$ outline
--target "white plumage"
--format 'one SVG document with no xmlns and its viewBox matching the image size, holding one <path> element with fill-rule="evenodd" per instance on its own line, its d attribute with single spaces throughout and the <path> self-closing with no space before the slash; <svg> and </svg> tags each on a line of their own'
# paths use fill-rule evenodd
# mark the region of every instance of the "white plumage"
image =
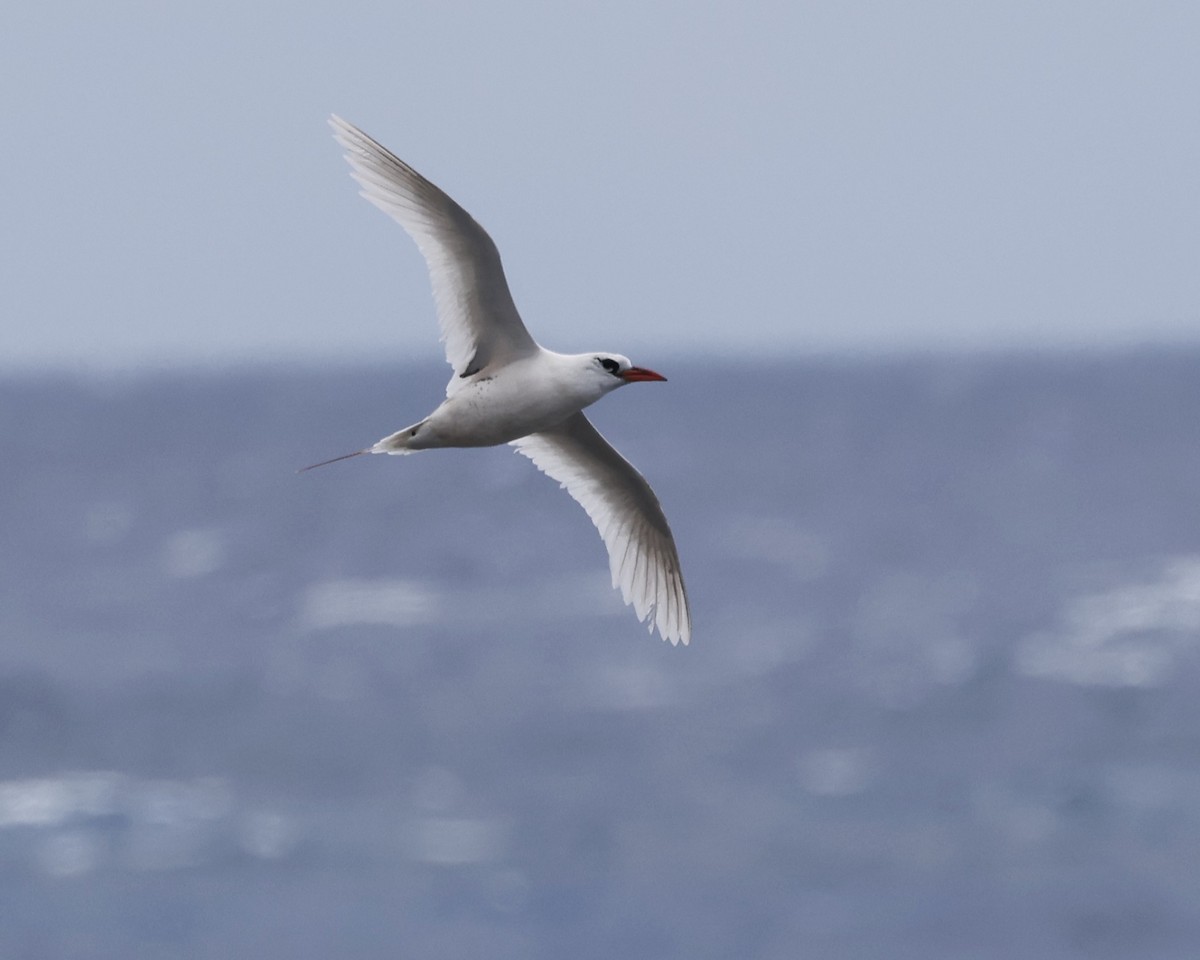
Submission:
<svg viewBox="0 0 1200 960">
<path fill-rule="evenodd" d="M 674 540 L 656 496 L 641 474 L 601 436 L 580 411 L 556 426 L 512 441 L 512 445 L 545 473 L 556 480 L 580 503 L 599 531 L 609 554 L 613 584 L 642 621 L 649 620 L 665 639 L 687 643 L 690 636 L 690 616 Z"/>
<path fill-rule="evenodd" d="M 613 583 L 638 616 L 673 644 L 690 642 L 690 614 L 675 543 L 660 504 L 646 480 L 594 429 L 581 410 L 626 383 L 666 379 L 618 354 L 605 352 L 565 355 L 543 349 L 529 335 L 514 304 L 495 245 L 484 229 L 451 198 L 359 129 L 335 116 L 330 121 L 364 197 L 398 221 L 416 242 L 428 265 L 446 357 L 453 369 L 444 402 L 423 420 L 339 460 L 367 453 L 403 454 L 436 447 L 511 444 L 580 503 L 599 531 L 609 554 Z"/>
</svg>

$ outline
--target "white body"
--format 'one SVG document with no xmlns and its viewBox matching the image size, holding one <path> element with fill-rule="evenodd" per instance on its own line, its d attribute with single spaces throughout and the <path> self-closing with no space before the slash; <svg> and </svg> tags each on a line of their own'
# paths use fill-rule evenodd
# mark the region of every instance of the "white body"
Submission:
<svg viewBox="0 0 1200 960">
<path fill-rule="evenodd" d="M 454 370 L 443 403 L 421 421 L 341 459 L 367 453 L 404 454 L 431 448 L 490 446 L 509 443 L 560 484 L 581 504 L 599 531 L 608 550 L 613 582 L 640 618 L 673 644 L 690 642 L 690 615 L 675 543 L 659 502 L 644 478 L 605 441 L 580 412 L 611 391 L 632 382 L 666 379 L 614 353 L 560 354 L 541 348 L 528 333 L 513 302 L 495 245 L 485 231 L 451 198 L 360 130 L 334 116 L 331 122 L 365 198 L 395 218 L 415 240 L 429 268 L 447 358 Z"/>
<path fill-rule="evenodd" d="M 538 348 L 538 352 L 492 371 L 481 371 L 457 385 L 444 402 L 421 422 L 380 441 L 372 451 L 392 453 L 444 447 L 467 447 L 500 445 L 555 426 L 596 401 L 621 383 L 608 384 L 577 376 L 580 358 Z"/>
</svg>

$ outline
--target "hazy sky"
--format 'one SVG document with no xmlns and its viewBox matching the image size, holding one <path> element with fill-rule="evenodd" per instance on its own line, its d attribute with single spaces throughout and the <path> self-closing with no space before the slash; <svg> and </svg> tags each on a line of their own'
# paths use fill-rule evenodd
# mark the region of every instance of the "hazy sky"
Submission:
<svg viewBox="0 0 1200 960">
<path fill-rule="evenodd" d="M 1200 339 L 1200 3 L 1168 2 L 676 2 L 657 0 L 280 3 L 9 3 L 0 19 L 0 102 L 7 144 L 0 154 L 0 368 L 370 357 L 378 361 L 439 357 L 424 264 L 400 228 L 358 197 L 324 119 L 336 111 L 406 158 L 465 205 L 498 241 L 522 315 L 544 345 L 565 350 L 616 349 L 642 360 L 683 351 L 779 352 Z"/>
</svg>

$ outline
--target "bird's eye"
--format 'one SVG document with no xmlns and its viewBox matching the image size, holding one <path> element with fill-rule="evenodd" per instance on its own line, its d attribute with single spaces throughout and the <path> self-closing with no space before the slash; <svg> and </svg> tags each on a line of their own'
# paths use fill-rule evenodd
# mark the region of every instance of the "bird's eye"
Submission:
<svg viewBox="0 0 1200 960">
<path fill-rule="evenodd" d="M 611 374 L 616 375 L 619 373 L 620 367 L 618 362 L 610 358 L 600 358 L 599 363 L 605 370 Z"/>
</svg>

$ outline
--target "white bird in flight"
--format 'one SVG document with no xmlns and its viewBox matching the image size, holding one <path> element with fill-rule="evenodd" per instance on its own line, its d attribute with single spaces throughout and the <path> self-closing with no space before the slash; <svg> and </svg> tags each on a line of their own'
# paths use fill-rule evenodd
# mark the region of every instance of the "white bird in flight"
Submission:
<svg viewBox="0 0 1200 960">
<path fill-rule="evenodd" d="M 644 477 L 603 438 L 581 411 L 610 392 L 629 383 L 667 379 L 615 353 L 599 352 L 565 355 L 542 348 L 528 333 L 512 299 L 496 246 L 483 228 L 449 196 L 359 129 L 334 115 L 329 121 L 364 197 L 399 222 L 418 246 L 428 265 L 446 357 L 453 369 L 444 400 L 430 415 L 362 450 L 303 468 L 307 469 L 369 453 L 404 454 L 437 447 L 479 447 L 508 443 L 564 488 L 583 507 L 601 535 L 609 554 L 613 584 L 643 622 L 673 644 L 690 642 L 690 613 L 676 546 L 660 503 Z"/>
</svg>

